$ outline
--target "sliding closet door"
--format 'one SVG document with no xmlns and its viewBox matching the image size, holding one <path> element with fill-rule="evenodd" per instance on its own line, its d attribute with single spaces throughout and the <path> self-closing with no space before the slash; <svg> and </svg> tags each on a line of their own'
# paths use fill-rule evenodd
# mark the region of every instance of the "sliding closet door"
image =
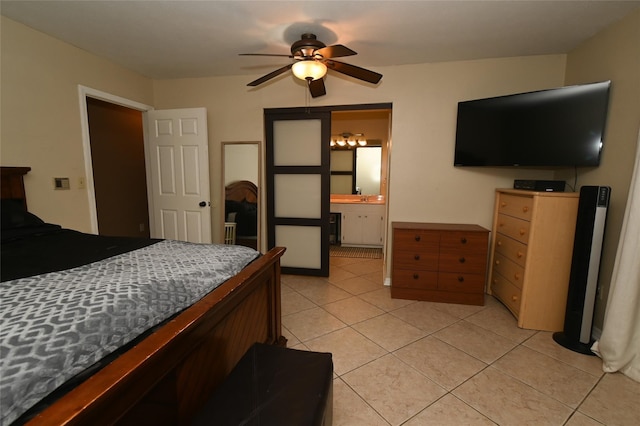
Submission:
<svg viewBox="0 0 640 426">
<path fill-rule="evenodd" d="M 273 113 L 266 110 L 265 115 L 266 136 L 267 214 L 268 247 L 283 246 L 288 248 L 281 260 L 283 273 L 307 275 L 329 276 L 329 220 L 330 198 L 330 112 L 310 113 Z"/>
</svg>

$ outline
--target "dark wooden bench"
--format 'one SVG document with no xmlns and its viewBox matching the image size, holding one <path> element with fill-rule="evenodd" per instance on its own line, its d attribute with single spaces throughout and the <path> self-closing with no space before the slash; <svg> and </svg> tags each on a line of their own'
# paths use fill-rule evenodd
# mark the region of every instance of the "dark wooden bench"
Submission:
<svg viewBox="0 0 640 426">
<path fill-rule="evenodd" d="M 333 364 L 331 354 L 290 349 L 272 345 L 256 343 L 247 352 L 225 380 L 214 392 L 196 416 L 193 425 L 208 425 L 225 426 L 229 425 L 292 426 L 328 426 L 332 424 L 332 402 Z"/>
</svg>

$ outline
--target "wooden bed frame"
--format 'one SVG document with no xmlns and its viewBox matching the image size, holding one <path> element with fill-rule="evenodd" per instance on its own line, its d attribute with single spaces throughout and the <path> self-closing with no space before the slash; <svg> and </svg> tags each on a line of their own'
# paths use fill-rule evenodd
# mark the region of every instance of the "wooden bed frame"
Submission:
<svg viewBox="0 0 640 426">
<path fill-rule="evenodd" d="M 230 200 L 240 202 L 245 201 L 252 203 L 257 203 L 257 186 L 253 182 L 244 180 L 240 180 L 230 184 L 225 187 L 225 200 Z"/>
<path fill-rule="evenodd" d="M 260 257 L 230 279 L 62 397 L 29 421 L 28 425 L 97 424 L 187 424 L 217 386 L 227 375 L 250 346 L 255 342 L 285 345 L 286 341 L 281 334 L 280 279 L 280 259 L 286 249 L 276 247 Z M 27 167 L 2 167 L 2 198 L 26 199 L 21 178 L 31 169 Z"/>
</svg>

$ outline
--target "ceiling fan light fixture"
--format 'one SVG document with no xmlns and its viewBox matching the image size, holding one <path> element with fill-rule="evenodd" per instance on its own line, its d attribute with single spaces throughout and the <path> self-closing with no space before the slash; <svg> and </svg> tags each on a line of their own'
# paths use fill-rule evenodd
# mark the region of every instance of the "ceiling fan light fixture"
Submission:
<svg viewBox="0 0 640 426">
<path fill-rule="evenodd" d="M 324 63 L 311 59 L 307 59 L 305 60 L 301 60 L 293 64 L 292 69 L 293 74 L 298 78 L 304 81 L 312 80 L 316 80 L 325 76 L 328 69 Z"/>
</svg>

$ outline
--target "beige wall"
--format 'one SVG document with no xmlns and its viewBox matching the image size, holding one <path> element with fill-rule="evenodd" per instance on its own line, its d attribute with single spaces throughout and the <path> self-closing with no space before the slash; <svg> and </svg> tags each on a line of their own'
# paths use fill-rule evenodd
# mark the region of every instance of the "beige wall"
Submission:
<svg viewBox="0 0 640 426">
<path fill-rule="evenodd" d="M 611 186 L 612 190 L 606 230 L 599 283 L 602 287 L 601 296 L 596 302 L 595 327 L 600 329 L 604 319 L 604 312 L 620 234 L 634 163 L 640 123 L 640 9 L 607 30 L 601 32 L 568 55 L 566 73 L 566 85 L 608 80 L 612 80 L 612 88 L 607 126 L 604 142 L 601 165 L 597 168 L 579 171 L 578 186 L 587 185 Z M 573 172 L 557 173 L 559 179 L 573 180 Z"/>
<path fill-rule="evenodd" d="M 7 166 L 29 166 L 33 169 L 25 178 L 29 209 L 47 221 L 89 233 L 91 229 L 87 191 L 78 187 L 79 177 L 86 177 L 83 154 L 78 89 L 81 85 L 147 104 L 153 104 L 153 88 L 151 80 L 118 66 L 107 60 L 95 56 L 8 19 L 1 17 L 1 128 L 0 137 L 1 151 L 0 164 Z M 67 191 L 53 191 L 53 177 L 70 177 L 71 189 Z"/>
<path fill-rule="evenodd" d="M 477 168 L 473 169 L 453 168 L 453 160 L 457 101 L 467 99 L 562 86 L 564 78 L 565 59 L 563 55 L 544 56 L 377 68 L 385 76 L 378 88 L 374 88 L 332 73 L 326 79 L 327 96 L 307 100 L 305 84 L 288 75 L 257 89 L 248 89 L 245 84 L 258 76 L 240 76 L 154 81 L 156 108 L 173 108 L 203 106 L 208 110 L 211 170 L 220 170 L 220 141 L 231 140 L 263 140 L 263 108 L 306 106 L 342 105 L 389 102 L 393 103 L 391 154 L 389 184 L 389 221 L 460 222 L 491 226 L 495 187 L 511 187 L 515 178 L 552 178 L 551 171 Z M 212 181 L 213 208 L 220 208 L 220 184 Z M 219 238 L 219 224 L 214 224 L 214 241 Z M 220 217 L 220 213 L 212 212 L 213 218 Z"/>
</svg>

